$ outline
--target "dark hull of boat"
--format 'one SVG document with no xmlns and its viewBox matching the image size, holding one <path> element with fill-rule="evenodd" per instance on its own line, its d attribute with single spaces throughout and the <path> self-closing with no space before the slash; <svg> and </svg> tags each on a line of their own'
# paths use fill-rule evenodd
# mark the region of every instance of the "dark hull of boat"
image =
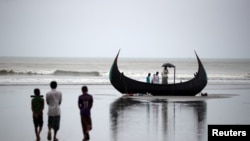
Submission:
<svg viewBox="0 0 250 141">
<path fill-rule="evenodd" d="M 119 55 L 119 51 L 116 57 L 110 70 L 109 77 L 111 83 L 114 87 L 116 89 L 121 93 L 124 94 L 137 94 L 135 93 L 143 94 L 150 93 L 151 95 L 158 96 L 194 96 L 202 91 L 207 84 L 207 77 L 206 72 L 197 54 L 195 52 L 198 63 L 198 67 L 199 65 L 198 71 L 194 78 L 188 81 L 182 83 L 170 84 L 152 84 L 134 80 L 126 76 L 122 73 L 119 70 L 117 64 L 118 57 Z"/>
</svg>

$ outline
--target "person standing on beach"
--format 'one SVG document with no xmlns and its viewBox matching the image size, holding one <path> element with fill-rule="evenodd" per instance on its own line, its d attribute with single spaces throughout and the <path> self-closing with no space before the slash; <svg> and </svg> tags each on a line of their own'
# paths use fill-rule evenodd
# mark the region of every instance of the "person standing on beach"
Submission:
<svg viewBox="0 0 250 141">
<path fill-rule="evenodd" d="M 91 109 L 93 105 L 93 99 L 92 95 L 88 94 L 88 90 L 87 86 L 83 86 L 82 89 L 82 94 L 79 96 L 78 101 L 78 106 L 80 110 L 81 119 L 82 129 L 84 137 L 83 141 L 86 141 L 90 139 L 89 132 L 92 128 L 91 110 Z"/>
<path fill-rule="evenodd" d="M 40 134 L 42 130 L 43 124 L 43 114 L 44 104 L 44 100 L 40 95 L 40 90 L 36 88 L 35 90 L 34 88 L 34 92 L 35 96 L 31 96 L 34 98 L 31 101 L 31 107 L 33 115 L 33 121 L 35 129 L 35 132 L 37 140 L 38 141 L 40 140 Z"/>
<path fill-rule="evenodd" d="M 53 141 L 58 141 L 58 139 L 56 137 L 58 131 L 60 126 L 60 118 L 61 112 L 60 107 L 62 100 L 62 93 L 60 91 L 56 90 L 57 86 L 57 82 L 56 81 L 52 81 L 50 84 L 51 90 L 46 95 L 46 101 L 48 105 L 48 134 L 47 139 L 50 140 L 51 140 L 51 129 L 55 130 L 54 131 Z"/>
</svg>

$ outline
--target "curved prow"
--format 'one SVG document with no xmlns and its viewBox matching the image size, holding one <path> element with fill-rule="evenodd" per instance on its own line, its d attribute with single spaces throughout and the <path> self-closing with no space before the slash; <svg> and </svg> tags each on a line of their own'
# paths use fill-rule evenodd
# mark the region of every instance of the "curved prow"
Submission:
<svg viewBox="0 0 250 141">
<path fill-rule="evenodd" d="M 200 78 L 197 79 L 202 79 L 206 81 L 200 81 L 200 85 L 203 85 L 204 88 L 207 84 L 207 79 L 208 81 L 207 76 L 207 75 L 204 67 L 201 61 L 196 52 L 197 51 L 194 51 L 198 62 L 199 70 L 198 68 L 198 73 L 195 75 Z"/>
<path fill-rule="evenodd" d="M 120 73 L 117 65 L 118 55 L 119 57 L 120 50 L 119 50 L 115 58 L 109 73 L 109 78 L 111 83 L 116 89 L 122 93 L 124 93 L 124 90 L 121 89 L 124 87 L 122 84 L 116 82 L 123 81 L 122 77 L 123 79 L 122 75 L 121 77 L 122 73 Z M 118 76 L 120 77 L 117 77 Z"/>
<path fill-rule="evenodd" d="M 119 68 L 117 66 L 118 55 L 119 57 L 120 50 L 119 50 L 115 58 L 111 68 L 110 70 L 109 77 L 112 84 L 112 74 L 114 67 L 115 67 Z"/>
<path fill-rule="evenodd" d="M 120 48 L 116 56 L 115 61 L 117 61 L 120 51 Z"/>
</svg>

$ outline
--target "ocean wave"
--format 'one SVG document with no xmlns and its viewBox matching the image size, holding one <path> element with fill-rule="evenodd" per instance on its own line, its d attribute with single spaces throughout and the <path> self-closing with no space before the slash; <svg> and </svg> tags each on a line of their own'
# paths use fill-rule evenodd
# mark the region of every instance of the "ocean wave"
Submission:
<svg viewBox="0 0 250 141">
<path fill-rule="evenodd" d="M 68 76 L 66 75 L 72 76 L 70 75 L 77 76 L 100 76 L 100 73 L 97 71 L 81 71 L 83 72 L 79 71 L 69 71 L 61 70 L 57 70 L 52 74 L 57 75 L 61 75 L 66 76 L 64 75 Z"/>
<path fill-rule="evenodd" d="M 101 73 L 97 71 L 74 71 L 60 70 L 56 70 L 51 72 L 43 71 L 45 72 L 40 72 L 24 71 L 17 71 L 11 70 L 4 69 L 0 70 L 0 75 L 48 75 L 65 76 L 101 76 Z"/>
<path fill-rule="evenodd" d="M 3 69 L 5 70 L 0 70 L 0 75 L 14 74 L 16 73 L 12 70 L 7 70 Z"/>
<path fill-rule="evenodd" d="M 20 72 L 12 70 L 9 70 L 3 69 L 1 70 L 0 71 L 0 75 L 36 75 L 40 73 L 38 73 L 29 71 L 25 72 Z"/>
</svg>

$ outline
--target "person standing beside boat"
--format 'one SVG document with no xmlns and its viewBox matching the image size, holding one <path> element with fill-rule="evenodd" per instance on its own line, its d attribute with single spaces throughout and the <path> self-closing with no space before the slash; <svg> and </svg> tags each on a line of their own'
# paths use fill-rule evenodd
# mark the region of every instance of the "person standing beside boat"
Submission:
<svg viewBox="0 0 250 141">
<path fill-rule="evenodd" d="M 153 75 L 152 83 L 155 84 L 159 84 L 160 83 L 159 80 L 160 82 L 159 76 L 159 72 L 155 72 L 157 73 Z"/>
<path fill-rule="evenodd" d="M 162 84 L 168 84 L 168 71 L 167 67 L 164 67 L 164 68 L 161 74 L 162 74 Z"/>
<path fill-rule="evenodd" d="M 148 76 L 146 78 L 146 82 L 149 83 L 150 83 L 150 79 L 151 73 L 148 73 Z"/>
</svg>

